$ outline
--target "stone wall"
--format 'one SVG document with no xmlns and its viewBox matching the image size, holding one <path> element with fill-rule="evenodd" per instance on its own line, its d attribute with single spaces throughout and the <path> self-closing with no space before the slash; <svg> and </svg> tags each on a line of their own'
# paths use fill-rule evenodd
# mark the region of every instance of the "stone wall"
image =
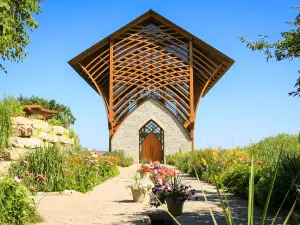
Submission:
<svg viewBox="0 0 300 225">
<path fill-rule="evenodd" d="M 117 150 L 124 150 L 125 154 L 133 157 L 136 163 L 139 159 L 139 129 L 151 119 L 155 121 L 164 131 L 164 149 L 165 151 L 164 156 L 169 154 L 173 154 L 179 151 L 186 152 L 191 151 L 192 147 L 192 142 L 187 132 L 182 125 L 169 110 L 164 107 L 154 100 L 153 99 L 149 99 L 132 112 L 125 120 L 121 126 L 117 131 L 111 141 L 111 147 L 112 151 Z"/>
<path fill-rule="evenodd" d="M 63 127 L 59 126 L 53 126 L 44 121 L 35 119 L 31 119 L 24 117 L 13 117 L 13 124 L 12 135 L 9 141 L 10 145 L 3 156 L 0 155 L 0 175 L 4 173 L 7 169 L 11 161 L 16 160 L 21 157 L 29 151 L 38 147 L 42 147 L 50 143 L 50 144 L 59 143 L 63 145 L 74 145 L 74 139 L 69 137 L 69 130 Z"/>
</svg>

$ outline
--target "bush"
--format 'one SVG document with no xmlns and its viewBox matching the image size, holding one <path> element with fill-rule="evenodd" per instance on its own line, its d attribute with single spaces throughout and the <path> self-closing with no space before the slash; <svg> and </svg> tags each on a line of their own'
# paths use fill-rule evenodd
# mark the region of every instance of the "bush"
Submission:
<svg viewBox="0 0 300 225">
<path fill-rule="evenodd" d="M 82 192 L 86 192 L 92 189 L 97 185 L 104 181 L 117 175 L 118 171 L 114 159 L 107 158 L 100 153 L 90 152 L 85 151 L 79 152 L 67 151 L 63 148 L 55 145 L 53 146 L 49 146 L 37 149 L 29 153 L 26 158 L 20 159 L 18 161 L 11 165 L 9 172 L 11 177 L 20 176 L 22 179 L 22 183 L 34 193 L 38 191 L 53 192 L 67 190 L 74 190 Z"/>
<path fill-rule="evenodd" d="M 178 153 L 167 158 L 173 163 L 175 161 L 175 166 L 182 171 L 195 175 L 195 169 L 200 179 L 219 185 L 222 185 L 231 192 L 245 198 L 248 194 L 248 187 L 251 159 L 252 155 L 254 157 L 255 171 L 255 200 L 258 205 L 264 206 L 268 193 L 272 179 L 272 174 L 274 173 L 276 161 L 280 152 L 279 150 L 283 145 L 283 155 L 279 165 L 278 175 L 277 175 L 272 197 L 270 203 L 270 207 L 275 208 L 279 207 L 292 184 L 293 180 L 297 179 L 290 192 L 285 203 L 285 208 L 291 208 L 296 195 L 300 188 L 300 176 L 298 176 L 300 172 L 300 147 L 298 135 L 280 134 L 275 137 L 269 137 L 257 143 L 246 147 L 226 150 L 214 149 L 207 149 L 186 153 Z M 300 201 L 298 201 L 297 207 L 300 208 Z"/>
<path fill-rule="evenodd" d="M 106 152 L 105 155 L 108 156 L 112 156 L 117 158 L 117 165 L 123 167 L 128 167 L 132 165 L 134 161 L 132 157 L 128 156 L 125 155 L 123 151 L 114 151 L 112 152 Z"/>
<path fill-rule="evenodd" d="M 55 118 L 52 118 L 46 121 L 51 125 L 56 126 L 63 126 L 62 122 L 59 120 Z"/>
<path fill-rule="evenodd" d="M 15 225 L 24 225 L 28 223 L 35 222 L 39 219 L 35 207 L 33 199 L 29 197 L 30 193 L 26 187 L 18 183 L 14 179 L 9 178 L 9 179 L 0 180 L 0 224 Z"/>
</svg>

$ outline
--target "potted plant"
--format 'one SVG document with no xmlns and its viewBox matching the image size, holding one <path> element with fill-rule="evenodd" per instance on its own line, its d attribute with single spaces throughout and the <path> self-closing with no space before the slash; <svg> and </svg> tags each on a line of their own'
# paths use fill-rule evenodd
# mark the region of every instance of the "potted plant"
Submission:
<svg viewBox="0 0 300 225">
<path fill-rule="evenodd" d="M 166 203 L 169 212 L 174 216 L 178 216 L 182 215 L 183 207 L 185 201 L 187 200 L 191 200 L 192 196 L 196 195 L 195 194 L 195 190 L 190 188 L 192 186 L 188 186 L 182 183 L 182 177 L 178 174 L 170 178 L 166 185 L 159 185 L 161 184 L 155 185 L 152 189 L 152 195 L 153 195 L 151 199 L 150 204 L 156 206 L 157 208 L 160 204 L 164 204 Z"/>
<path fill-rule="evenodd" d="M 145 198 L 147 193 L 149 193 L 153 185 L 147 180 L 149 179 L 141 178 L 139 173 L 135 173 L 134 177 L 134 181 L 133 184 L 128 186 L 131 190 L 132 195 L 133 197 L 133 201 L 138 202 L 144 202 L 146 198 Z"/>
</svg>

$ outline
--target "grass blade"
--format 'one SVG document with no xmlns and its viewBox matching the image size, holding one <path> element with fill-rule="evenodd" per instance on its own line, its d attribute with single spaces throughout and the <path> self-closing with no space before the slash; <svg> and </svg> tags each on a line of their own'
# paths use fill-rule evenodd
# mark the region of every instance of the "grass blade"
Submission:
<svg viewBox="0 0 300 225">
<path fill-rule="evenodd" d="M 298 194 L 297 197 L 293 205 L 286 218 L 283 224 L 281 225 L 286 225 L 292 213 L 293 212 L 296 205 L 298 198 Z"/>
<path fill-rule="evenodd" d="M 276 179 L 279 167 L 280 161 L 281 161 L 281 157 L 283 150 L 283 146 L 282 144 L 280 151 L 276 164 L 275 168 L 275 172 L 274 172 L 272 181 L 271 185 L 267 198 L 266 202 L 264 207 L 263 214 L 261 222 L 261 225 L 264 225 L 265 222 L 268 209 L 270 200 L 271 198 L 271 194 L 272 196 L 274 186 Z"/>
<path fill-rule="evenodd" d="M 254 207 L 254 161 L 253 156 L 252 154 L 251 164 L 251 168 L 249 182 L 249 189 L 248 206 L 248 225 L 253 225 L 253 221 Z"/>
<path fill-rule="evenodd" d="M 281 207 L 282 209 L 284 203 L 287 198 L 289 193 L 293 187 L 300 174 L 300 172 L 299 172 L 296 177 L 293 181 L 288 191 L 285 196 L 285 197 L 282 202 L 275 216 L 272 221 L 271 225 L 274 225 L 275 221 L 277 218 L 281 210 Z"/>
</svg>

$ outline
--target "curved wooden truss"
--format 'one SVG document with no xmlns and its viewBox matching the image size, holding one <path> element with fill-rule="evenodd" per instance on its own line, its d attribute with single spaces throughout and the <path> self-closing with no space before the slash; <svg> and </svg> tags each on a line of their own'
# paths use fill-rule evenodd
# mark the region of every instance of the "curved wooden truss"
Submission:
<svg viewBox="0 0 300 225">
<path fill-rule="evenodd" d="M 151 10 L 73 59 L 69 62 L 81 75 L 102 97 L 106 109 L 111 139 L 120 125 L 131 112 L 149 98 L 155 99 L 168 109 L 182 124 L 193 138 L 194 123 L 197 107 L 201 99 L 229 68 L 233 64 L 233 60 L 224 55 L 202 41 Z"/>
</svg>

